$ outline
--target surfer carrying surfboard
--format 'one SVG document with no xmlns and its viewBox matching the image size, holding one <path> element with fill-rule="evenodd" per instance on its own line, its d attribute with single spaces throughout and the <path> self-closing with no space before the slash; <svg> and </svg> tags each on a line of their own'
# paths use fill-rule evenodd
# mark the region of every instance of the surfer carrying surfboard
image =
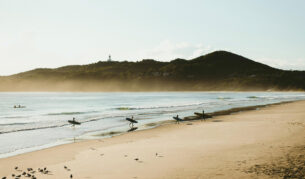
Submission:
<svg viewBox="0 0 305 179">
<path fill-rule="evenodd" d="M 178 114 L 177 116 L 172 117 L 177 121 L 175 122 L 179 124 L 179 122 L 184 121 L 180 118 L 179 118 Z"/>
<path fill-rule="evenodd" d="M 138 123 L 138 121 L 134 120 L 133 115 L 132 118 L 127 118 L 125 119 L 131 123 L 129 125 L 131 129 L 132 127 L 133 129 L 134 123 Z"/>
<path fill-rule="evenodd" d="M 75 120 L 74 116 L 72 120 L 68 120 L 68 122 L 74 126 L 75 125 L 80 125 L 81 123 Z"/>
</svg>

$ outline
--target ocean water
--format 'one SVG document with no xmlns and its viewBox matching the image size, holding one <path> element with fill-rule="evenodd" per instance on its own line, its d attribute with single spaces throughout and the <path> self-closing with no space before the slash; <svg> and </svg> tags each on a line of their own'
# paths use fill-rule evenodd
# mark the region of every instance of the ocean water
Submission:
<svg viewBox="0 0 305 179">
<path fill-rule="evenodd" d="M 121 93 L 0 93 L 0 158 L 61 144 L 73 142 L 79 140 L 106 137 L 119 133 L 125 133 L 129 128 L 129 124 L 124 118 L 133 116 L 139 123 L 135 125 L 141 130 L 153 126 L 148 124 L 171 120 L 173 116 L 178 114 L 182 117 L 192 115 L 195 111 L 200 112 L 204 109 L 206 113 L 238 107 L 277 103 L 286 101 L 305 100 L 305 93 L 275 92 L 145 92 L 141 93 L 123 92 Z M 79 126 L 71 126 L 67 121 L 74 117 L 83 124 Z M 24 106 L 24 108 L 14 108 L 14 104 Z"/>
</svg>

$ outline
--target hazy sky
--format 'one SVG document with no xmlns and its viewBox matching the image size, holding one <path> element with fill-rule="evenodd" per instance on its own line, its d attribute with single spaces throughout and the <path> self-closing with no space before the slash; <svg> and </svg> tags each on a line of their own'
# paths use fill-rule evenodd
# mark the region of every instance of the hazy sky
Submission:
<svg viewBox="0 0 305 179">
<path fill-rule="evenodd" d="M 166 0 L 54 0 L 0 0 L 0 75 L 7 75 L 41 67 L 47 67 L 52 68 L 72 64 L 86 64 L 107 59 L 110 53 L 114 60 L 125 60 L 136 61 L 145 58 L 152 58 L 164 61 L 168 61 L 179 57 L 189 59 L 217 50 L 227 50 L 266 64 L 283 69 L 292 69 L 305 70 L 305 0 Z"/>
</svg>

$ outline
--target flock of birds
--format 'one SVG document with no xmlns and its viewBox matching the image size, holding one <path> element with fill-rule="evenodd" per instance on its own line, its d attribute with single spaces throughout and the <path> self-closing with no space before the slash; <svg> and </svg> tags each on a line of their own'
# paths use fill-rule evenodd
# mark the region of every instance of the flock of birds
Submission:
<svg viewBox="0 0 305 179">
<path fill-rule="evenodd" d="M 51 171 L 46 168 L 48 167 L 41 168 L 37 168 L 39 169 L 35 170 L 32 168 L 28 168 L 25 170 L 24 171 L 22 170 L 17 166 L 14 168 L 17 173 L 18 171 L 18 174 L 13 173 L 11 176 L 15 179 L 19 179 L 23 177 L 26 177 L 30 179 L 37 179 L 37 176 L 38 174 L 43 175 L 52 175 L 52 173 Z M 64 169 L 68 171 L 72 171 L 66 166 L 64 166 Z M 71 175 L 70 173 L 70 178 L 72 179 L 73 177 L 72 173 Z M 3 179 L 7 179 L 7 177 L 5 176 L 1 178 Z"/>
</svg>

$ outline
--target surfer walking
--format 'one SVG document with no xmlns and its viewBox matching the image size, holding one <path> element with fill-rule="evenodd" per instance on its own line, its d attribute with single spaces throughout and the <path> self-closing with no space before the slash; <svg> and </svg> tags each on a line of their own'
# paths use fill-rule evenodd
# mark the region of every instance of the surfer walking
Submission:
<svg viewBox="0 0 305 179">
<path fill-rule="evenodd" d="M 180 119 L 178 115 L 173 117 L 176 121 L 177 124 L 178 122 L 178 125 L 180 121 L 182 121 L 182 119 Z"/>
<path fill-rule="evenodd" d="M 131 129 L 132 128 L 134 127 L 134 123 L 138 123 L 138 121 L 134 120 L 134 119 L 133 115 L 131 118 L 127 118 L 125 119 L 131 123 L 129 125 Z"/>
<path fill-rule="evenodd" d="M 80 125 L 81 123 L 75 120 L 75 118 L 74 116 L 72 120 L 68 120 L 68 122 L 74 126 L 75 125 Z"/>
</svg>

